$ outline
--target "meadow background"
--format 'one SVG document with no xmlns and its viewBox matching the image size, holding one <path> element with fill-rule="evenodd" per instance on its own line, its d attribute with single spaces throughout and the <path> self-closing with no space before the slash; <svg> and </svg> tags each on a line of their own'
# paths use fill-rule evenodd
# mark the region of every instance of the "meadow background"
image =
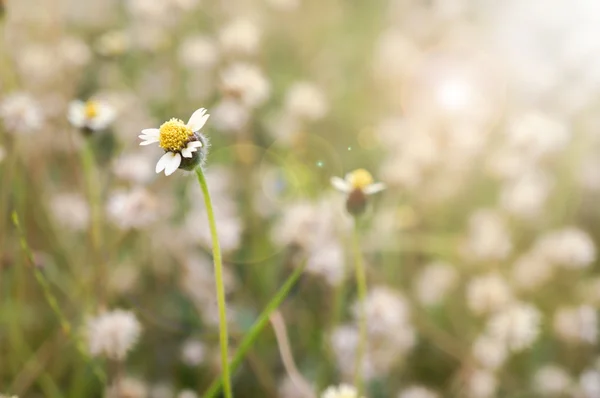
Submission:
<svg viewBox="0 0 600 398">
<path fill-rule="evenodd" d="M 198 398 L 220 374 L 217 311 L 206 210 L 194 174 L 178 171 L 170 177 L 153 172 L 161 149 L 139 146 L 139 132 L 175 117 L 185 120 L 201 106 L 211 114 L 203 131 L 212 144 L 204 167 L 215 207 L 225 264 L 231 352 L 290 274 L 305 263 L 307 268 L 232 376 L 235 397 L 318 398 L 328 386 L 352 382 L 358 335 L 354 265 L 358 255 L 365 260 L 368 287 L 365 305 L 369 337 L 362 367 L 366 398 L 600 397 L 600 359 L 597 346 L 600 281 L 596 244 L 600 238 L 600 4 L 595 0 L 123 0 L 6 0 L 1 2 L 0 101 L 0 393 L 22 397 Z M 134 313 L 141 330 L 125 360 L 114 362 L 93 353 L 93 319 L 116 308 Z M 364 167 L 388 189 L 369 198 L 369 210 L 362 216 L 359 240 L 353 240 L 352 217 L 346 213 L 344 194 L 332 188 L 330 178 Z M 115 117 L 107 127 L 90 133 L 70 124 L 67 115 L 70 102 L 95 100 L 113 109 Z"/>
</svg>

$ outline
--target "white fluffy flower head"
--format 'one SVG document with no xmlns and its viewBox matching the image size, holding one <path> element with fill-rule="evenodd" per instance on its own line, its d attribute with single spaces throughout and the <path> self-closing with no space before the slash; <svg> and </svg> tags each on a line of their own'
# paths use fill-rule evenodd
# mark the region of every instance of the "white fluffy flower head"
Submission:
<svg viewBox="0 0 600 398">
<path fill-rule="evenodd" d="M 225 69 L 221 74 L 221 84 L 226 94 L 239 100 L 245 106 L 249 108 L 256 108 L 260 106 L 269 98 L 271 87 L 269 82 L 261 70 L 254 64 L 240 63 L 233 64 Z"/>
<path fill-rule="evenodd" d="M 410 323 L 410 308 L 405 298 L 398 292 L 386 287 L 379 286 L 371 289 L 363 304 L 366 318 L 367 318 L 369 331 L 376 333 L 387 333 L 393 330 L 397 331 Z M 358 319 L 360 316 L 360 304 L 356 303 L 353 307 L 354 316 Z"/>
<path fill-rule="evenodd" d="M 104 356 L 110 359 L 117 360 L 123 360 L 136 343 L 141 333 L 141 326 L 133 312 L 118 309 L 117 310 L 106 312 L 88 321 L 87 330 L 88 345 L 90 353 L 94 356 Z"/>
<path fill-rule="evenodd" d="M 559 366 L 550 364 L 551 365 L 546 365 L 537 370 L 534 376 L 532 385 L 537 392 L 542 396 L 557 396 L 566 392 L 567 392 L 573 381 L 567 372 Z"/>
<path fill-rule="evenodd" d="M 433 391 L 423 386 L 418 385 L 414 385 L 407 388 L 402 391 L 398 396 L 398 398 L 439 398 L 439 395 Z"/>
<path fill-rule="evenodd" d="M 286 95 L 285 102 L 286 111 L 297 117 L 312 121 L 320 119 L 325 116 L 328 110 L 327 102 L 324 94 L 321 88 L 315 84 L 310 82 L 298 82 L 292 85 Z"/>
<path fill-rule="evenodd" d="M 357 389 L 354 387 L 346 384 L 342 384 L 338 386 L 330 386 L 321 394 L 321 398 L 362 398 L 364 397 L 359 397 Z"/>
<path fill-rule="evenodd" d="M 488 322 L 488 333 L 495 338 L 505 343 L 507 347 L 514 352 L 519 352 L 531 346 L 538 337 L 540 330 L 541 314 L 534 306 L 527 304 L 521 304 L 517 303 L 494 315 Z"/>
<path fill-rule="evenodd" d="M 9 132 L 14 133 L 19 133 L 28 134 L 40 130 L 43 125 L 44 117 L 38 103 L 34 100 L 32 96 L 24 92 L 18 92 L 7 95 L 0 103 L 0 116 L 3 120 L 4 125 Z"/>
<path fill-rule="evenodd" d="M 199 132 L 206 122 L 210 115 L 206 113 L 207 109 L 201 108 L 193 113 L 186 125 L 181 119 L 173 118 L 167 121 L 157 128 L 144 129 L 139 137 L 143 140 L 139 145 L 148 145 L 156 143 L 166 152 L 158 161 L 155 170 L 157 174 L 164 170 L 166 176 L 173 174 L 179 167 L 190 170 L 202 161 L 203 156 L 197 152 L 202 148 L 206 148 L 207 144 L 206 139 Z"/>
<path fill-rule="evenodd" d="M 552 263 L 567 268 L 576 269 L 589 267 L 596 259 L 596 249 L 593 239 L 584 231 L 575 227 L 567 227 L 560 230 L 549 232 L 541 238 L 534 249 Z"/>
<path fill-rule="evenodd" d="M 248 55 L 256 53 L 259 47 L 261 35 L 261 33 L 257 25 L 251 20 L 240 18 L 231 22 L 221 29 L 219 33 L 219 42 L 224 52 L 231 54 L 235 54 Z"/>
<path fill-rule="evenodd" d="M 594 307 L 586 305 L 575 307 L 559 307 L 554 316 L 553 323 L 554 332 L 561 340 L 572 343 L 584 343 L 595 344 L 598 339 L 598 326 L 597 313 Z"/>
<path fill-rule="evenodd" d="M 513 298 L 512 292 L 508 283 L 500 274 L 492 273 L 487 275 L 479 276 L 471 280 L 467 286 L 467 301 L 469 309 L 476 315 L 480 315 L 500 310 L 510 303 Z"/>
</svg>

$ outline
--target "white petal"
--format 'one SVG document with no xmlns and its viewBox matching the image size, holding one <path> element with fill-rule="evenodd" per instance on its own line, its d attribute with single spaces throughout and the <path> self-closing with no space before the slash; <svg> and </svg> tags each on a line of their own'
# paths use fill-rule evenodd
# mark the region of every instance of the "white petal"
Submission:
<svg viewBox="0 0 600 398">
<path fill-rule="evenodd" d="M 345 180 L 338 177 L 331 177 L 330 181 L 333 187 L 338 190 L 345 193 L 349 193 L 352 189 L 350 184 L 346 181 Z"/>
<path fill-rule="evenodd" d="M 69 105 L 67 117 L 70 123 L 74 126 L 80 128 L 84 126 L 85 122 L 85 114 L 84 110 L 85 106 L 83 102 L 79 100 L 74 100 Z"/>
<path fill-rule="evenodd" d="M 188 121 L 187 125 L 193 132 L 197 132 L 203 127 L 210 115 L 205 113 L 208 111 L 204 108 L 200 108 L 193 113 Z"/>
<path fill-rule="evenodd" d="M 192 141 L 187 144 L 188 149 L 189 148 L 199 148 L 203 146 L 202 142 L 200 141 Z"/>
<path fill-rule="evenodd" d="M 191 141 L 193 142 L 189 142 L 186 147 L 191 152 L 195 152 L 197 151 L 199 147 L 198 145 L 194 145 L 195 142 L 198 142 L 196 141 Z M 201 148 L 201 145 L 200 146 Z"/>
<path fill-rule="evenodd" d="M 151 144 L 160 141 L 156 138 L 148 138 L 150 139 L 146 139 L 142 142 L 139 145 L 143 146 Z"/>
<path fill-rule="evenodd" d="M 185 148 L 181 150 L 181 155 L 186 158 L 191 158 L 192 156 L 192 151 L 190 149 L 186 148 Z"/>
<path fill-rule="evenodd" d="M 369 185 L 363 189 L 363 192 L 367 195 L 369 195 L 377 193 L 385 189 L 386 185 L 384 183 L 378 182 L 380 183 L 374 183 Z"/>
<path fill-rule="evenodd" d="M 170 152 L 166 152 L 159 160 L 156 165 L 155 172 L 159 173 L 165 169 L 167 164 L 169 161 L 174 155 L 174 153 Z"/>
<path fill-rule="evenodd" d="M 147 129 L 143 129 L 141 132 L 142 135 L 149 137 L 154 137 L 158 138 L 160 134 L 160 130 L 156 128 L 151 128 Z"/>
<path fill-rule="evenodd" d="M 165 169 L 165 175 L 169 176 L 170 175 L 176 171 L 179 167 L 182 159 L 180 154 L 178 153 L 173 153 L 174 156 L 168 159 L 167 162 Z"/>
<path fill-rule="evenodd" d="M 142 145 L 148 145 L 159 141 L 159 136 L 160 134 L 159 129 L 154 128 L 152 129 L 144 129 L 138 137 L 144 141 L 139 144 Z"/>
</svg>

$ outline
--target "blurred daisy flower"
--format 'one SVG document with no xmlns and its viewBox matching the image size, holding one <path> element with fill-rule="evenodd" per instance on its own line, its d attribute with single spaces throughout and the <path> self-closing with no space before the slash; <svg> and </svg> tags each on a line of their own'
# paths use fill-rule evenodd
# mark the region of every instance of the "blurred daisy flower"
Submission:
<svg viewBox="0 0 600 398">
<path fill-rule="evenodd" d="M 200 108 L 193 113 L 186 125 L 181 119 L 173 118 L 164 123 L 158 128 L 144 129 L 139 137 L 143 140 L 139 145 L 148 145 L 156 143 L 166 152 L 159 160 L 156 165 L 155 172 L 159 173 L 164 170 L 166 176 L 170 175 L 180 168 L 187 170 L 191 170 L 202 162 L 205 156 L 205 152 L 201 148 L 207 149 L 207 139 L 199 132 L 210 116 L 205 108 Z"/>
<path fill-rule="evenodd" d="M 346 205 L 348 212 L 353 215 L 361 214 L 366 209 L 367 201 L 367 196 L 377 193 L 385 189 L 385 184 L 380 182 L 375 183 L 371 174 L 366 169 L 357 169 L 347 174 L 344 179 L 337 177 L 331 177 L 331 183 L 334 188 L 348 195 Z"/>
<path fill-rule="evenodd" d="M 98 131 L 106 129 L 116 118 L 116 111 L 112 106 L 105 102 L 97 100 L 89 100 L 85 102 L 78 100 L 74 100 L 69 104 L 68 113 L 68 120 L 73 126 L 88 132 Z"/>
<path fill-rule="evenodd" d="M 329 387 L 322 393 L 321 398 L 363 398 L 359 397 L 357 389 L 352 386 L 346 384 L 342 384 L 338 386 L 333 386 Z"/>
</svg>

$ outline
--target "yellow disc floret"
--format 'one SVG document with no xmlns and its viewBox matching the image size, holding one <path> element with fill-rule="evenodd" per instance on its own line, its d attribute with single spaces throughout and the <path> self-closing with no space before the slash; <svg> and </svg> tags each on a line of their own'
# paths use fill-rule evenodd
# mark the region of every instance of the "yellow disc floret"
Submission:
<svg viewBox="0 0 600 398">
<path fill-rule="evenodd" d="M 84 112 L 86 119 L 91 119 L 95 118 L 98 114 L 99 113 L 99 109 L 98 102 L 91 100 L 90 100 L 85 103 Z"/>
<path fill-rule="evenodd" d="M 363 189 L 373 183 L 373 178 L 367 170 L 363 169 L 358 169 L 348 174 L 347 180 L 354 189 Z"/>
<path fill-rule="evenodd" d="M 167 151 L 176 152 L 180 151 L 185 148 L 190 139 L 193 135 L 193 131 L 181 120 L 175 118 L 174 117 L 160 126 L 159 133 L 159 146 Z"/>
</svg>

